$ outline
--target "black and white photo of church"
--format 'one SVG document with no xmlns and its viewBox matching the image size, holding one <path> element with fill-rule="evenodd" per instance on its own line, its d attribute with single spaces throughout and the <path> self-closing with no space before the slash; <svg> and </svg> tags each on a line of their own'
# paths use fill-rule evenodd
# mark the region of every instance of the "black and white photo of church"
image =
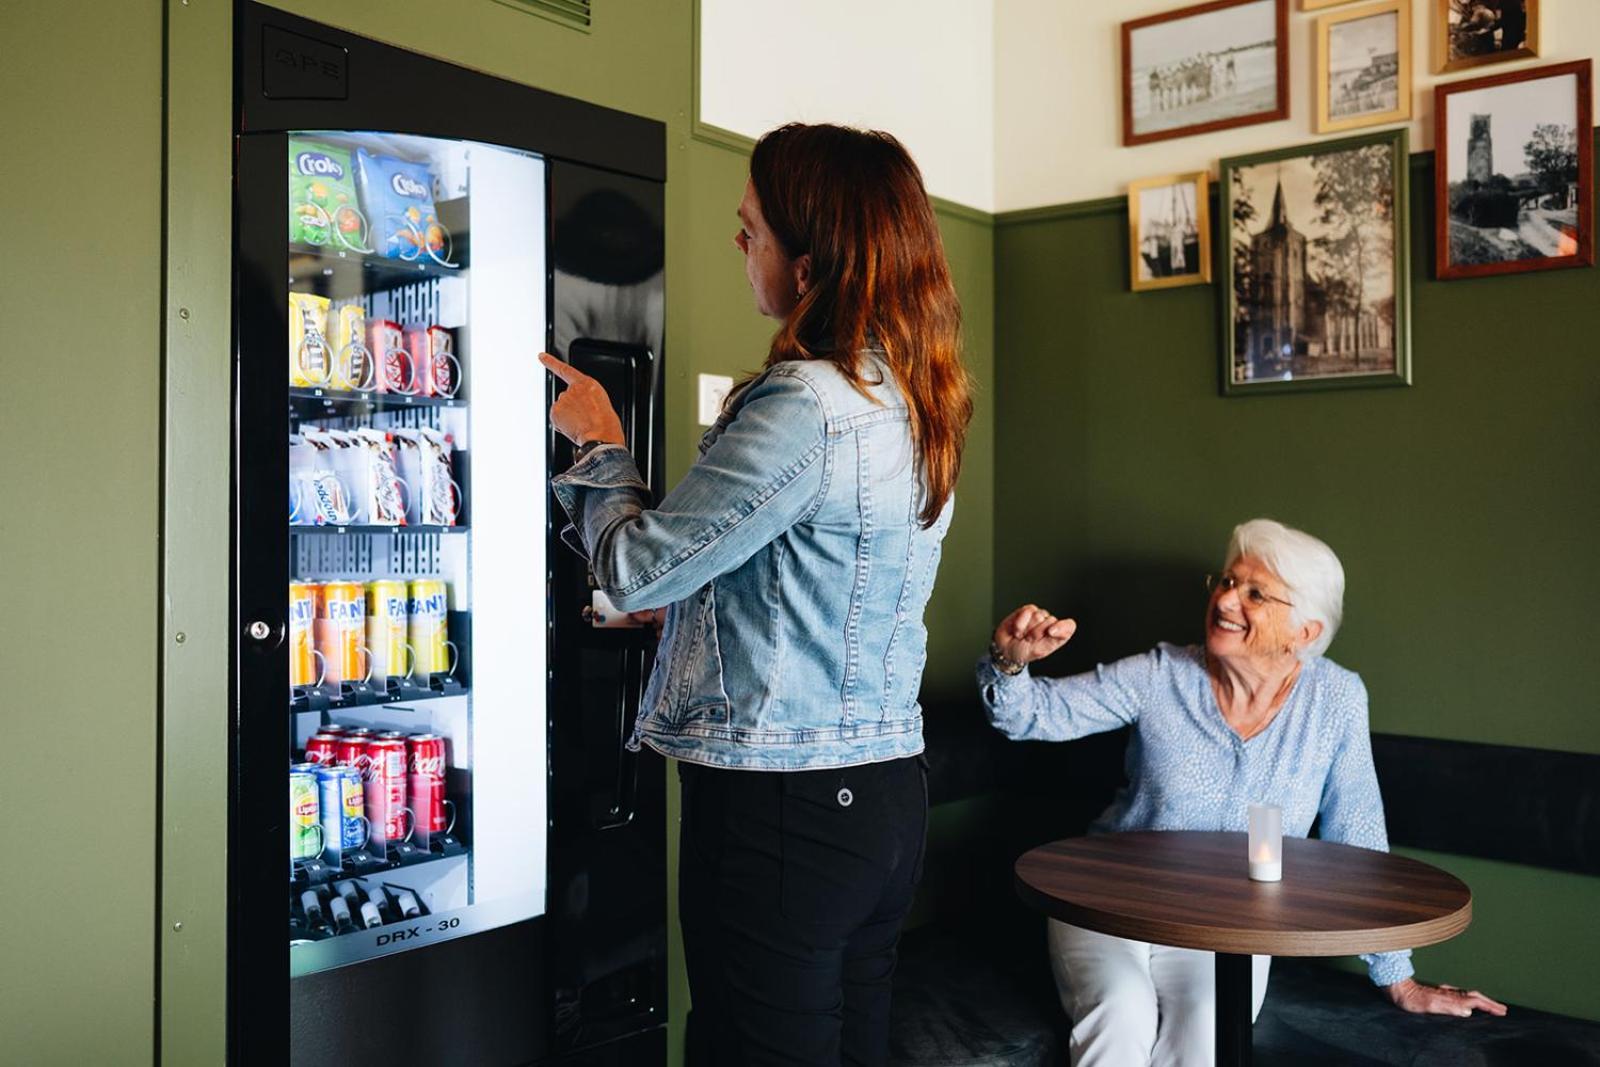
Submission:
<svg viewBox="0 0 1600 1067">
<path fill-rule="evenodd" d="M 1233 378 L 1238 382 L 1392 372 L 1396 361 L 1392 202 L 1383 202 L 1387 185 L 1391 163 L 1386 146 L 1374 145 L 1345 152 L 1246 167 L 1234 172 L 1234 339 Z"/>
</svg>

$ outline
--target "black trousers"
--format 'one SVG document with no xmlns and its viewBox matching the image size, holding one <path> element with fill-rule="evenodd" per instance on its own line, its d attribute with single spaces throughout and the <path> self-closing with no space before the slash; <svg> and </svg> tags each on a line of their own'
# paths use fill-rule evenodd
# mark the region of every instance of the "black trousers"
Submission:
<svg viewBox="0 0 1600 1067">
<path fill-rule="evenodd" d="M 918 757 L 848 768 L 798 772 L 733 771 L 679 763 L 682 797 L 679 903 L 692 1005 L 687 1038 L 689 1067 L 882 1065 L 887 1062 L 890 992 L 900 928 L 921 875 L 927 821 L 926 763 Z"/>
</svg>

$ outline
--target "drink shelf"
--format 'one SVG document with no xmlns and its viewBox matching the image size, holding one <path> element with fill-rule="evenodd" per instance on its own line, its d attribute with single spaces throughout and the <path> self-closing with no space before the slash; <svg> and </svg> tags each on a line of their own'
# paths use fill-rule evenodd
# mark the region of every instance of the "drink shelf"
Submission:
<svg viewBox="0 0 1600 1067">
<path fill-rule="evenodd" d="M 372 525 L 364 524 L 342 525 L 298 525 L 292 524 L 288 528 L 291 534 L 359 535 L 382 534 L 426 534 L 430 535 L 464 533 L 470 528 L 465 523 L 450 526 L 430 525 Z"/>
<path fill-rule="evenodd" d="M 324 418 L 366 413 L 376 410 L 399 410 L 409 408 L 449 408 L 466 407 L 467 401 L 463 396 L 451 397 L 380 393 L 373 391 L 351 391 L 320 387 L 290 387 L 288 391 L 292 416 L 301 419 Z"/>
<path fill-rule="evenodd" d="M 290 711 L 297 714 L 363 707 L 371 707 L 449 698 L 468 694 L 468 687 L 449 674 L 440 673 L 430 677 L 427 685 L 420 684 L 410 678 L 389 678 L 385 686 L 356 682 L 343 682 L 312 686 L 295 686 L 291 688 Z"/>
<path fill-rule="evenodd" d="M 418 283 L 429 279 L 459 276 L 466 270 L 464 259 L 457 257 L 457 266 L 447 267 L 424 255 L 411 262 L 354 251 L 291 243 L 288 256 L 290 286 L 299 290 L 315 291 L 332 286 L 334 278 L 341 278 L 339 289 L 361 291 L 389 289 Z"/>
<path fill-rule="evenodd" d="M 345 856 L 343 866 L 337 869 L 325 864 L 320 858 L 296 863 L 294 877 L 289 886 L 296 897 L 307 888 L 329 884 L 347 879 L 381 879 L 392 872 L 466 856 L 469 850 L 464 840 L 456 834 L 435 834 L 427 850 L 412 842 L 389 842 L 385 859 L 379 859 L 366 849 L 358 850 Z"/>
</svg>

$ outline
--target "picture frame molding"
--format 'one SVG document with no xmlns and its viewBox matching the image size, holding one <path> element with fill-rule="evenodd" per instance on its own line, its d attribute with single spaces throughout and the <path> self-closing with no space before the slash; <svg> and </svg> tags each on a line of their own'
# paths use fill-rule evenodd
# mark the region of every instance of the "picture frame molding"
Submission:
<svg viewBox="0 0 1600 1067">
<path fill-rule="evenodd" d="M 1219 165 L 1219 189 L 1218 220 L 1225 236 L 1215 245 L 1218 262 L 1216 274 L 1221 283 L 1219 370 L 1223 397 L 1367 388 L 1400 387 L 1412 385 L 1411 336 L 1410 160 L 1408 127 L 1400 127 L 1330 140 L 1314 141 L 1277 149 L 1222 158 Z M 1377 143 L 1393 145 L 1392 178 L 1394 185 L 1394 235 L 1395 365 L 1393 370 L 1360 375 L 1292 380 L 1271 379 L 1237 383 L 1233 381 L 1235 299 L 1233 261 L 1233 171 L 1238 168 L 1353 149 Z"/>
<path fill-rule="evenodd" d="M 1316 19 L 1316 38 L 1314 54 L 1314 129 L 1319 135 L 1411 120 L 1412 112 L 1413 79 L 1412 70 L 1411 0 L 1380 0 L 1373 3 L 1334 12 Z M 1334 25 L 1389 13 L 1397 14 L 1397 107 L 1388 111 L 1338 120 L 1330 117 L 1331 32 Z"/>
<path fill-rule="evenodd" d="M 1120 23 L 1121 57 L 1122 146 L 1126 147 L 1242 126 L 1281 120 L 1289 117 L 1288 0 L 1266 0 L 1274 5 L 1275 35 L 1276 102 L 1272 110 L 1140 134 L 1134 133 L 1132 79 L 1132 36 L 1137 30 L 1171 21 L 1199 16 L 1226 9 L 1260 2 L 1265 0 L 1207 0 L 1202 2 Z"/>
<path fill-rule="evenodd" d="M 1515 62 L 1539 57 L 1539 31 L 1542 14 L 1540 0 L 1526 0 L 1527 26 L 1524 46 L 1509 54 L 1493 53 L 1482 56 L 1465 57 L 1453 60 L 1449 56 L 1449 12 L 1451 0 L 1432 0 L 1433 23 L 1431 27 L 1433 70 L 1434 74 L 1446 74 L 1488 65 Z"/>
<path fill-rule="evenodd" d="M 1139 292 L 1210 284 L 1213 274 L 1210 204 L 1210 174 L 1208 169 L 1195 172 L 1171 174 L 1135 180 L 1128 185 L 1127 200 L 1129 245 L 1130 291 Z M 1139 193 L 1147 189 L 1166 187 L 1192 181 L 1196 188 L 1196 222 L 1200 245 L 1198 258 L 1200 266 L 1199 272 L 1172 277 L 1140 279 L 1140 247 L 1139 242 L 1140 218 Z"/>
<path fill-rule="evenodd" d="M 1438 280 L 1452 280 L 1547 270 L 1589 267 L 1595 264 L 1594 143 L 1592 74 L 1593 60 L 1587 59 L 1549 64 L 1439 84 L 1434 88 L 1435 145 L 1434 160 L 1434 201 L 1435 275 Z M 1449 97 L 1465 92 L 1568 75 L 1575 75 L 1578 182 L 1578 251 L 1572 256 L 1527 258 L 1496 263 L 1452 265 L 1450 257 L 1449 212 Z"/>
</svg>

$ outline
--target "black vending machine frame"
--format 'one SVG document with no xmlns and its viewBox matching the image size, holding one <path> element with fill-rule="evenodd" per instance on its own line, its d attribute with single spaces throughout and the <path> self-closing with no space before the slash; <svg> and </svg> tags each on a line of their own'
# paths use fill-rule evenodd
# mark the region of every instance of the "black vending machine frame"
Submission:
<svg viewBox="0 0 1600 1067">
<path fill-rule="evenodd" d="M 236 3 L 233 541 L 228 974 L 228 1056 L 234 1064 L 300 1063 L 645 1065 L 666 1062 L 665 767 L 659 757 L 624 750 L 654 647 L 648 631 L 595 629 L 582 611 L 588 566 L 558 536 L 565 517 L 552 496 L 548 501 L 548 804 L 546 910 L 535 919 L 290 980 L 284 923 L 285 755 L 291 744 L 287 666 L 287 591 L 290 551 L 283 488 L 287 482 L 287 135 L 296 130 L 393 132 L 501 145 L 538 154 L 547 160 L 547 349 L 592 368 L 630 418 L 630 445 L 651 488 L 659 492 L 663 476 L 661 311 L 650 322 L 618 322 L 582 303 L 596 280 L 562 273 L 561 263 L 595 261 L 594 234 L 630 264 L 657 264 L 653 277 L 629 282 L 660 293 L 663 252 L 665 127 L 660 123 L 509 82 L 241 0 Z M 549 474 L 565 468 L 572 453 L 551 432 Z M 583 333 L 557 348 L 557 320 L 582 323 Z M 601 224 L 567 221 L 561 212 L 580 201 Z"/>
</svg>

